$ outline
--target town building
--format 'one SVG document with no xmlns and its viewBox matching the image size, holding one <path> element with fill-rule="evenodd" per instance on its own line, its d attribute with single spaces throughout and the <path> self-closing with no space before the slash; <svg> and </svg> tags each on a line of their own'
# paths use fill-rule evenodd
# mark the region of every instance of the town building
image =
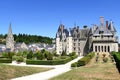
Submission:
<svg viewBox="0 0 120 80">
<path fill-rule="evenodd" d="M 118 52 L 118 36 L 116 34 L 116 30 L 112 21 L 110 21 L 110 24 L 107 20 L 105 25 L 104 22 L 104 17 L 100 17 L 100 25 L 93 25 L 91 26 L 93 27 L 89 28 L 86 26 L 85 26 L 81 29 L 80 30 L 79 26 L 74 26 L 74 28 L 70 28 L 69 30 L 64 28 L 66 27 L 62 24 L 60 24 L 58 30 L 56 34 L 56 50 L 57 54 L 62 54 L 63 50 L 64 51 L 68 54 L 72 52 L 76 52 L 79 56 L 82 56 L 87 54 L 92 51 L 95 52 L 109 52 L 114 51 Z"/>
</svg>

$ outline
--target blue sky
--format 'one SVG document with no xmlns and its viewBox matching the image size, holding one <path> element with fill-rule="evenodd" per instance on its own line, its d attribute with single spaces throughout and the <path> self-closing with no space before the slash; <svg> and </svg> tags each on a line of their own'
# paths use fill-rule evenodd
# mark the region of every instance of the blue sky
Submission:
<svg viewBox="0 0 120 80">
<path fill-rule="evenodd" d="M 120 24 L 120 0 L 0 0 L 0 34 L 5 34 L 8 32 L 8 28 L 11 21 L 12 25 L 13 33 L 15 34 L 22 33 L 38 35 L 53 37 L 54 38 L 58 28 L 60 22 L 64 24 L 66 27 L 67 28 L 73 27 L 75 23 L 80 26 L 81 29 L 84 26 L 82 25 L 87 25 L 91 28 L 91 24 L 100 24 L 99 22 L 99 18 L 100 16 L 104 16 L 105 20 L 113 20 L 116 30 L 117 28 L 118 34 L 119 36 L 120 34 L 120 28 L 119 30 Z"/>
</svg>

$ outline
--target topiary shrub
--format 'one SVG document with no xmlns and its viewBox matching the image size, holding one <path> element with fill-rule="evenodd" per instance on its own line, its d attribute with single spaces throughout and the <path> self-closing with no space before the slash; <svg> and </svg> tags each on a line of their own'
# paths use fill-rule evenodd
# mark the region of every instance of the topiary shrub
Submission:
<svg viewBox="0 0 120 80">
<path fill-rule="evenodd" d="M 103 59 L 103 63 L 104 61 L 106 63 L 108 60 L 107 56 L 106 58 L 105 56 Z"/>
</svg>

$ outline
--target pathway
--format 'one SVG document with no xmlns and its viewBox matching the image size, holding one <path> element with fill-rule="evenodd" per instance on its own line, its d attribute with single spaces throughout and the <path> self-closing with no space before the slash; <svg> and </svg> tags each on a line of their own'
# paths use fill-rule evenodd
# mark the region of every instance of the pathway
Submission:
<svg viewBox="0 0 120 80">
<path fill-rule="evenodd" d="M 72 63 L 77 61 L 81 58 L 83 57 L 79 57 L 71 61 L 66 64 L 62 65 L 51 66 L 47 65 L 49 66 L 43 65 L 27 65 L 23 64 L 23 65 L 18 65 L 20 66 L 26 66 L 39 67 L 47 67 L 56 68 L 45 72 L 37 73 L 32 75 L 26 76 L 21 77 L 13 79 L 11 80 L 47 80 L 51 78 L 66 72 L 71 70 L 71 65 Z M 11 64 L 13 65 L 17 65 L 19 64 Z"/>
</svg>

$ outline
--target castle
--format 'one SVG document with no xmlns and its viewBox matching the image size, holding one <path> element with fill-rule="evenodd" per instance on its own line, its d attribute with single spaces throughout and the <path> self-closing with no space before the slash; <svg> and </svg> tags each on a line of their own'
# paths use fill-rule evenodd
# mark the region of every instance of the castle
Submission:
<svg viewBox="0 0 120 80">
<path fill-rule="evenodd" d="M 56 34 L 56 50 L 57 54 L 62 54 L 63 50 L 64 51 L 68 54 L 72 52 L 76 52 L 77 55 L 82 56 L 92 51 L 95 52 L 109 52 L 114 51 L 118 52 L 118 36 L 116 36 L 116 30 L 112 21 L 108 22 L 107 20 L 105 25 L 104 22 L 104 17 L 100 17 L 100 25 L 94 25 L 90 28 L 89 28 L 86 26 L 83 27 L 83 29 L 80 29 L 79 26 L 74 26 L 74 28 L 70 28 L 69 30 L 64 28 L 66 27 L 62 24 L 60 24 L 58 30 Z"/>
</svg>

